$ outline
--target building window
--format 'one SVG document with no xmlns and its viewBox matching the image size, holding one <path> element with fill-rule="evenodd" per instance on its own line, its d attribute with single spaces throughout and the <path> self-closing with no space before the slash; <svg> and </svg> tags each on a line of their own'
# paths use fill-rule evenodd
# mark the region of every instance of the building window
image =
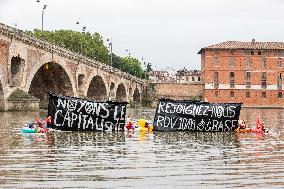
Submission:
<svg viewBox="0 0 284 189">
<path fill-rule="evenodd" d="M 195 79 L 196 78 L 192 77 L 192 81 L 195 81 Z"/>
<path fill-rule="evenodd" d="M 266 58 L 262 58 L 262 68 L 266 68 Z"/>
<path fill-rule="evenodd" d="M 246 63 L 246 69 L 249 70 L 250 68 L 251 61 L 249 56 L 248 58 L 247 56 Z"/>
<path fill-rule="evenodd" d="M 278 98 L 282 98 L 282 92 L 278 92 Z"/>
<path fill-rule="evenodd" d="M 214 50 L 214 66 L 218 66 L 218 51 L 216 50 Z"/>
<path fill-rule="evenodd" d="M 200 79 L 202 78 L 198 77 L 198 81 L 202 80 Z"/>
<path fill-rule="evenodd" d="M 282 90 L 282 75 L 281 72 L 278 76 L 277 84 L 277 88 L 278 90 Z"/>
<path fill-rule="evenodd" d="M 250 91 L 246 91 L 246 98 L 250 98 Z"/>
<path fill-rule="evenodd" d="M 251 51 L 251 55 L 254 55 L 254 51 L 252 49 Z"/>
<path fill-rule="evenodd" d="M 262 74 L 262 89 L 266 89 L 267 88 L 266 79 L 266 74 L 264 71 Z"/>
<path fill-rule="evenodd" d="M 258 55 L 261 55 L 261 51 L 258 51 Z"/>
<path fill-rule="evenodd" d="M 266 98 L 266 92 L 262 92 L 262 98 Z"/>
<path fill-rule="evenodd" d="M 234 97 L 234 91 L 230 91 L 230 97 Z"/>
<path fill-rule="evenodd" d="M 214 66 L 218 66 L 218 56 L 215 56 L 214 59 Z"/>
<path fill-rule="evenodd" d="M 219 85 L 218 80 L 218 72 L 214 72 L 214 87 L 215 89 L 218 88 Z"/>
<path fill-rule="evenodd" d="M 281 72 L 278 76 L 278 80 L 277 85 L 278 90 L 282 90 L 282 75 Z"/>
<path fill-rule="evenodd" d="M 282 66 L 282 59 L 280 58 L 278 58 L 278 67 L 281 68 Z"/>
<path fill-rule="evenodd" d="M 234 57 L 231 56 L 230 59 L 230 66 L 233 67 L 234 67 Z"/>
<path fill-rule="evenodd" d="M 217 98 L 218 96 L 218 91 L 214 91 L 214 97 Z"/>
<path fill-rule="evenodd" d="M 251 88 L 251 84 L 250 80 L 251 76 L 250 72 L 246 72 L 246 88 Z"/>
<path fill-rule="evenodd" d="M 235 84 L 234 79 L 234 72 L 230 72 L 230 88 L 234 88 Z"/>
</svg>

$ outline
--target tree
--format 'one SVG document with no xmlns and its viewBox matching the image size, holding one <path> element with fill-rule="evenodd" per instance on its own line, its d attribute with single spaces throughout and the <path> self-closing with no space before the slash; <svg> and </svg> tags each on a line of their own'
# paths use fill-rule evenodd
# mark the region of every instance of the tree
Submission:
<svg viewBox="0 0 284 189">
<path fill-rule="evenodd" d="M 113 56 L 112 65 L 112 66 L 116 68 L 121 70 L 123 65 L 123 62 L 122 58 L 113 53 L 112 58 Z"/>
<path fill-rule="evenodd" d="M 98 33 L 91 34 L 90 32 L 83 32 L 83 33 L 75 31 L 69 30 L 42 31 L 37 29 L 36 28 L 33 32 L 29 32 L 27 33 L 32 34 L 36 37 L 41 38 L 48 41 L 60 46 L 63 46 L 71 51 L 80 53 L 90 58 L 92 58 L 104 63 L 109 63 L 109 52 L 107 48 L 103 43 L 103 39 L 101 35 Z"/>
<path fill-rule="evenodd" d="M 141 64 L 138 59 L 131 57 L 123 57 L 122 60 L 123 64 L 122 65 L 121 71 L 122 70 L 136 76 L 140 78 L 145 78 L 145 74 L 143 68 L 142 70 Z"/>
<path fill-rule="evenodd" d="M 74 31 L 70 30 L 64 30 L 64 29 L 52 31 L 43 31 L 36 29 L 33 31 L 27 31 L 28 34 L 36 37 L 41 38 L 57 45 L 62 46 L 74 52 L 80 53 L 88 57 L 110 65 L 110 57 L 108 48 L 104 45 L 103 38 L 99 33 L 81 32 Z M 113 53 L 113 57 L 112 66 L 121 70 L 127 72 L 132 75 L 136 76 L 140 78 L 145 78 L 145 73 L 141 66 L 141 64 L 138 59 L 130 57 L 120 57 Z"/>
</svg>

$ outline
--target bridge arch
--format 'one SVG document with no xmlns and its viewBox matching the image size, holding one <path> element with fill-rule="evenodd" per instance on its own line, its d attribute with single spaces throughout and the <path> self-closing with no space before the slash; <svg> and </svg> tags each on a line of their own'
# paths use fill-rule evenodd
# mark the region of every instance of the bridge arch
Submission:
<svg viewBox="0 0 284 189">
<path fill-rule="evenodd" d="M 120 102 L 125 101 L 127 101 L 127 93 L 125 85 L 122 83 L 121 83 L 117 86 L 116 93 L 116 101 Z"/>
<path fill-rule="evenodd" d="M 13 86 L 20 87 L 23 80 L 23 77 L 25 65 L 25 60 L 23 59 L 18 55 L 19 56 L 13 56 L 11 59 L 10 72 L 11 76 L 10 81 L 11 86 Z"/>
<path fill-rule="evenodd" d="M 32 80 L 29 82 L 28 91 L 29 94 L 39 99 L 40 99 L 40 108 L 47 108 L 48 102 L 48 96 L 47 92 L 51 91 L 57 93 L 64 95 L 73 96 L 75 95 L 74 90 L 74 82 L 72 85 L 72 77 L 71 77 L 63 66 L 57 63 L 53 62 L 48 62 L 48 63 L 41 65 L 37 70 L 33 76 Z"/>
<path fill-rule="evenodd" d="M 93 77 L 89 85 L 87 93 L 87 97 L 98 101 L 102 101 L 107 100 L 108 95 L 107 90 L 106 82 L 104 80 L 102 76 L 98 75 L 97 75 Z"/>
<path fill-rule="evenodd" d="M 133 94 L 133 101 L 138 102 L 142 101 L 141 100 L 141 94 L 138 88 L 136 87 Z"/>
<path fill-rule="evenodd" d="M 79 74 L 77 78 L 78 90 L 79 95 L 84 95 L 83 89 L 84 89 L 85 84 L 85 80 L 86 76 L 83 74 Z"/>
<path fill-rule="evenodd" d="M 133 89 L 130 85 L 129 89 L 129 93 L 128 95 L 130 98 L 132 97 Z M 129 99 L 131 100 L 133 99 Z"/>
</svg>

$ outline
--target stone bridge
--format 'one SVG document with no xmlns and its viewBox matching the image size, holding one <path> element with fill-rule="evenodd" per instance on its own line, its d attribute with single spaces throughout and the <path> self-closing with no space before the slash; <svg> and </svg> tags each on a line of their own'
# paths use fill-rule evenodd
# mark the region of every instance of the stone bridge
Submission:
<svg viewBox="0 0 284 189">
<path fill-rule="evenodd" d="M 145 84 L 144 80 L 138 78 L 107 65 L 68 50 L 64 48 L 28 35 L 22 31 L 0 23 L 0 109 L 5 109 L 5 104 L 10 95 L 18 88 L 40 100 L 40 107 L 46 107 L 48 102 L 48 97 L 47 92 L 50 91 L 64 95 L 75 96 L 81 96 L 100 101 L 108 100 L 121 101 L 140 101 L 143 88 Z"/>
</svg>

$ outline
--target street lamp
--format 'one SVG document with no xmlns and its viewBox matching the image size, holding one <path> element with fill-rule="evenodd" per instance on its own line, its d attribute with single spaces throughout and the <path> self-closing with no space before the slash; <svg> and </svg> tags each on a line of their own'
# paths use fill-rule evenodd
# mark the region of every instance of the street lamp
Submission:
<svg viewBox="0 0 284 189">
<path fill-rule="evenodd" d="M 79 25 L 80 23 L 79 19 L 80 21 L 80 17 L 78 20 L 77 18 L 76 25 Z M 77 47 L 78 55 L 80 52 L 78 51 L 80 51 L 79 47 Z M 81 48 L 82 50 L 82 46 L 81 44 Z M 76 30 L 77 30 L 77 29 L 76 28 Z"/>
<path fill-rule="evenodd" d="M 108 39 L 107 38 L 107 42 L 109 42 L 108 47 L 109 45 L 110 51 L 110 58 L 111 68 L 113 65 L 112 66 L 113 62 L 112 45 L 112 38 Z M 111 100 L 111 86 L 110 77 L 110 73 L 109 75 L 109 97 L 108 98 L 110 102 Z"/>
<path fill-rule="evenodd" d="M 147 68 L 145 59 L 142 55 L 142 62 L 144 66 L 145 70 L 144 71 L 144 78 L 146 78 L 146 76 Z"/>
<path fill-rule="evenodd" d="M 43 31 L 43 23 L 44 13 L 45 9 L 46 11 L 47 5 L 44 5 L 42 11 L 42 33 Z"/>
<path fill-rule="evenodd" d="M 80 46 L 80 52 L 77 52 L 80 53 L 81 52 L 82 55 L 83 53 L 83 47 L 82 40 L 80 40 L 80 44 L 81 42 Z M 87 28 L 88 27 L 84 26 L 82 28 L 82 34 L 84 34 Z M 77 19 L 76 24 L 76 25 L 80 25 L 80 19 L 81 18 Z M 79 48 L 78 50 L 79 51 Z"/>
<path fill-rule="evenodd" d="M 108 39 L 107 38 L 107 42 L 109 42 L 110 52 L 110 61 L 112 67 L 113 60 L 112 47 L 112 38 Z"/>
<path fill-rule="evenodd" d="M 77 19 L 76 24 L 77 25 L 79 25 L 80 21 L 79 23 L 79 19 Z"/>
<path fill-rule="evenodd" d="M 42 12 L 42 18 L 41 29 L 43 33 L 43 24 L 44 12 L 46 9 L 47 7 L 46 3 L 43 7 Z M 40 3 L 40 0 L 35 1 L 38 3 Z"/>
<path fill-rule="evenodd" d="M 130 50 L 127 49 L 125 50 L 128 55 L 128 57 L 129 59 L 131 55 Z"/>
<path fill-rule="evenodd" d="M 86 26 L 83 26 L 82 29 L 82 34 L 84 34 L 86 30 Z M 83 42 L 81 40 L 81 54 L 83 54 Z"/>
</svg>

